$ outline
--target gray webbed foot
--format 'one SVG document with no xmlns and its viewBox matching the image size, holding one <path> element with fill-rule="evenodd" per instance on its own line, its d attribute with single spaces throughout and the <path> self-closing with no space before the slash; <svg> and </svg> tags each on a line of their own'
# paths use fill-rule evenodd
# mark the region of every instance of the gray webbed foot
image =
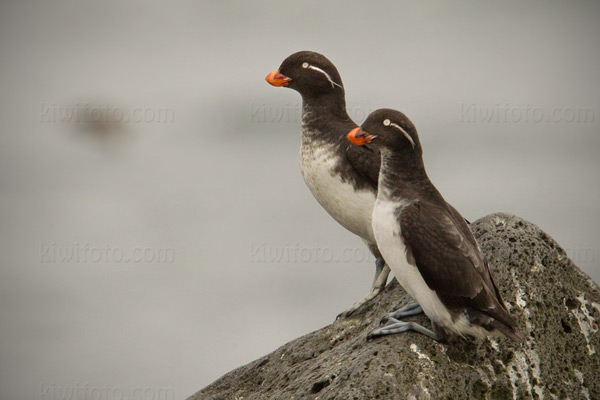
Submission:
<svg viewBox="0 0 600 400">
<path fill-rule="evenodd" d="M 380 257 L 376 259 L 376 268 L 375 277 L 372 285 L 371 292 L 364 298 L 356 303 L 349 309 L 339 314 L 335 319 L 341 319 L 346 318 L 350 316 L 363 306 L 372 300 L 376 297 L 382 292 L 385 287 L 390 271 L 389 267 L 385 263 L 384 259 Z"/>
<path fill-rule="evenodd" d="M 437 335 L 432 331 L 414 322 L 408 322 L 400 321 L 396 319 L 392 318 L 388 318 L 387 324 L 381 327 L 377 328 L 370 332 L 367 336 L 367 340 L 373 339 L 378 337 L 392 335 L 405 332 L 412 331 L 420 333 L 425 335 L 437 341 L 438 339 Z"/>
<path fill-rule="evenodd" d="M 384 316 L 381 322 L 384 323 L 390 319 L 394 319 L 398 320 L 403 318 L 421 314 L 423 310 L 419 304 L 415 302 L 410 304 Z"/>
</svg>

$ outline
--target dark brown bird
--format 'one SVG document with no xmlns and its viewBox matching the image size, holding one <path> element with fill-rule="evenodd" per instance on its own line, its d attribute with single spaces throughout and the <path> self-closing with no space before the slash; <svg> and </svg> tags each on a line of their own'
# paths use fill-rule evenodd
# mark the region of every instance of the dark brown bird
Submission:
<svg viewBox="0 0 600 400">
<path fill-rule="evenodd" d="M 377 197 L 372 216 L 373 231 L 378 247 L 398 281 L 413 299 L 419 302 L 387 315 L 388 324 L 371 332 L 370 337 L 392 334 L 412 330 L 425 334 L 437 340 L 446 341 L 455 335 L 480 337 L 501 334 L 517 342 L 525 340 L 509 314 L 493 278 L 486 259 L 463 217 L 447 203 L 428 178 L 423 163 L 421 146 L 415 127 L 405 115 L 395 110 L 381 109 L 370 114 L 361 127 L 352 129 L 347 138 L 356 145 L 367 145 L 379 149 L 382 157 Z M 425 313 L 431 320 L 434 332 L 412 322 L 402 322 L 400 318 L 421 313 Z"/>
<path fill-rule="evenodd" d="M 346 139 L 347 132 L 357 126 L 347 114 L 344 87 L 340 76 L 334 64 L 321 54 L 309 51 L 301 51 L 291 55 L 284 60 L 279 69 L 269 74 L 265 79 L 273 86 L 290 88 L 299 92 L 302 97 L 302 141 L 300 153 L 300 161 L 303 178 L 313 195 L 323 208 L 339 223 L 348 230 L 362 238 L 376 258 L 376 268 L 375 277 L 370 294 L 339 316 L 348 316 L 381 292 L 385 285 L 390 272 L 377 248 L 372 230 L 371 213 L 376 198 L 380 160 L 380 156 L 377 150 L 352 145 Z"/>
</svg>

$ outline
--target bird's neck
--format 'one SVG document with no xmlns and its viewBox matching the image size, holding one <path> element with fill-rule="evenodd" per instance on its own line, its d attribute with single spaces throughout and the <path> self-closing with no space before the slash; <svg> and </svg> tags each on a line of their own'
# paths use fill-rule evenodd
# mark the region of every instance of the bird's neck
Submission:
<svg viewBox="0 0 600 400">
<path fill-rule="evenodd" d="M 324 94 L 317 96 L 313 96 L 303 95 L 302 120 L 303 127 L 309 130 L 315 130 L 323 125 L 327 125 L 335 121 L 345 121 L 350 120 L 346 110 L 346 105 L 344 95 L 342 91 L 335 91 L 329 94 Z"/>
<path fill-rule="evenodd" d="M 428 177 L 420 154 L 397 152 L 382 147 L 381 152 L 382 161 L 379 176 L 378 194 L 380 198 L 389 199 L 415 200 L 426 193 L 438 193 Z"/>
</svg>

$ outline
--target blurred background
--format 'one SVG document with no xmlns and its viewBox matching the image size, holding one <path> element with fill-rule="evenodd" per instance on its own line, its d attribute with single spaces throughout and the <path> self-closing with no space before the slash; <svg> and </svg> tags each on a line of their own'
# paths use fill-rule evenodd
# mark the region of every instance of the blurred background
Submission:
<svg viewBox="0 0 600 400">
<path fill-rule="evenodd" d="M 600 4 L 592 2 L 386 2 L 308 2 L 4 1 L 0 6 L 0 114 L 2 123 L 0 146 L 0 399 L 14 399 L 103 398 L 185 398 L 234 368 L 270 352 L 290 340 L 332 322 L 336 315 L 369 292 L 374 262 L 359 239 L 343 229 L 322 210 L 303 183 L 298 166 L 301 102 L 297 92 L 270 87 L 263 79 L 290 53 L 307 49 L 323 53 L 337 65 L 345 84 L 349 114 L 359 124 L 374 108 L 391 107 L 405 112 L 418 128 L 430 177 L 451 204 L 471 221 L 497 211 L 511 212 L 535 223 L 557 240 L 588 275 L 600 282 L 599 146 L 600 108 Z"/>
</svg>

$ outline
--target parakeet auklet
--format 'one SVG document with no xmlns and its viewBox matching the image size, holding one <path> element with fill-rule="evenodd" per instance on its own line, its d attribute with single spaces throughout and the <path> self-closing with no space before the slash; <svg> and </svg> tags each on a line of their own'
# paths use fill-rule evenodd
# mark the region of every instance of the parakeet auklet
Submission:
<svg viewBox="0 0 600 400">
<path fill-rule="evenodd" d="M 387 316 L 387 324 L 370 333 L 369 338 L 413 330 L 427 335 L 437 340 L 446 341 L 455 335 L 480 337 L 501 334 L 517 342 L 525 340 L 508 312 L 493 278 L 486 259 L 463 217 L 447 203 L 428 178 L 423 163 L 421 146 L 415 127 L 405 115 L 395 110 L 381 109 L 370 114 L 361 127 L 352 129 L 347 135 L 349 140 L 360 147 L 366 144 L 380 150 L 382 159 L 378 182 L 378 195 L 372 214 L 373 231 L 378 247 L 399 283 L 418 304 L 409 305 Z M 400 318 L 421 313 L 425 313 L 432 320 L 433 332 L 413 322 L 402 322 Z"/>
<path fill-rule="evenodd" d="M 334 64 L 321 54 L 310 51 L 301 51 L 291 55 L 285 59 L 278 70 L 271 72 L 265 80 L 273 86 L 281 86 L 297 90 L 302 95 L 302 137 L 300 153 L 301 170 L 305 183 L 321 206 L 339 223 L 348 230 L 362 238 L 376 258 L 376 268 L 375 277 L 370 294 L 339 316 L 349 316 L 361 306 L 377 296 L 385 286 L 390 271 L 377 248 L 373 234 L 371 220 L 371 212 L 375 202 L 380 162 L 380 156 L 377 150 L 351 145 L 346 138 L 347 131 L 358 126 L 349 118 L 346 109 L 344 88 L 339 74 Z"/>
</svg>

